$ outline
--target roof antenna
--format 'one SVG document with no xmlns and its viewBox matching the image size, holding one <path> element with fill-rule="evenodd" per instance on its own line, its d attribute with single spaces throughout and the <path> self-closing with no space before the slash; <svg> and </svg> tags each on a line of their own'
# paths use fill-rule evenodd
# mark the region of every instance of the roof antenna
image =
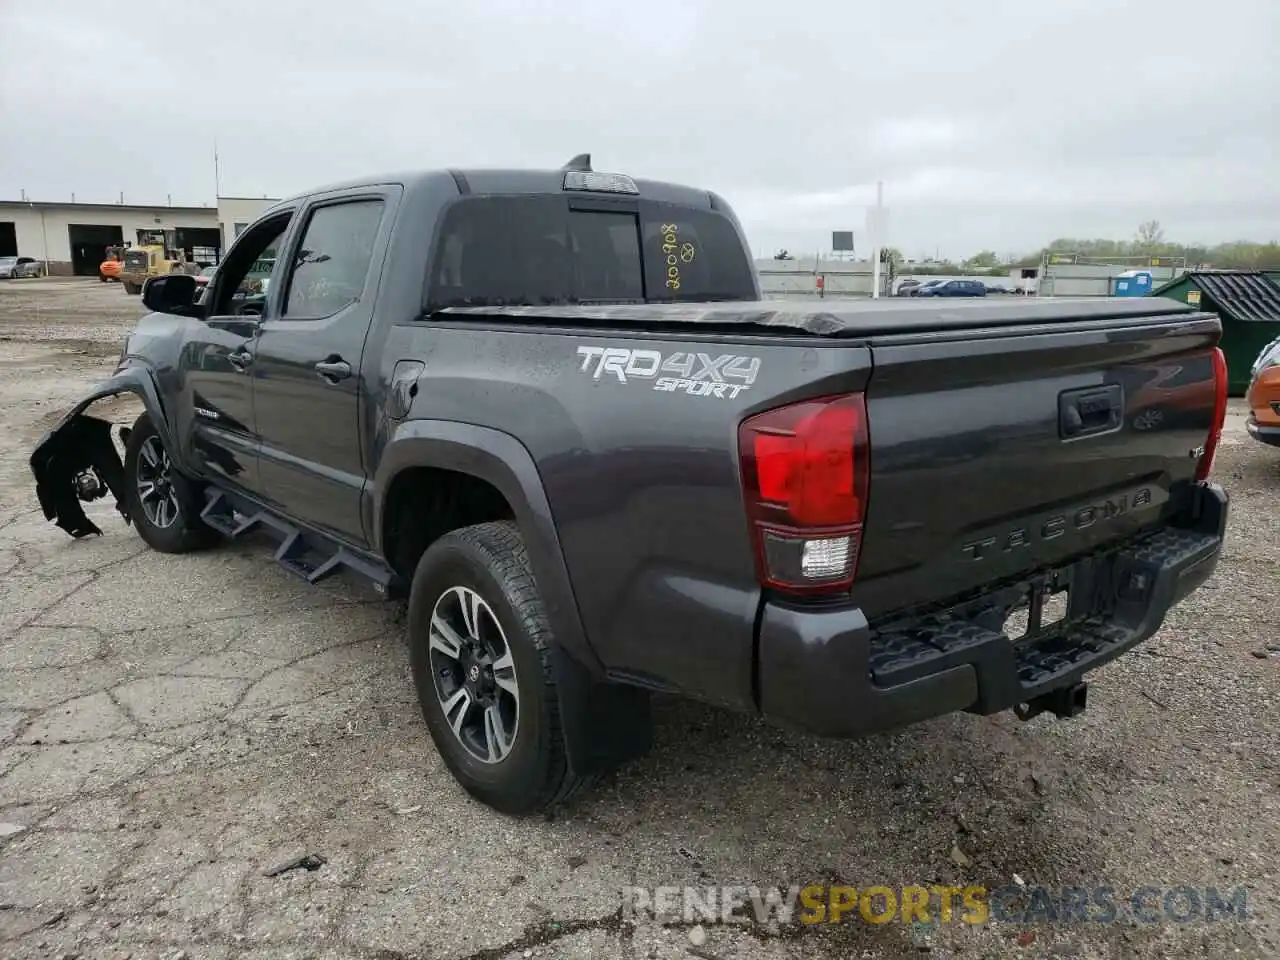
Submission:
<svg viewBox="0 0 1280 960">
<path fill-rule="evenodd" d="M 562 168 L 562 170 L 592 172 L 591 163 L 591 158 L 589 153 L 583 153 L 575 156 L 566 164 Z"/>
</svg>

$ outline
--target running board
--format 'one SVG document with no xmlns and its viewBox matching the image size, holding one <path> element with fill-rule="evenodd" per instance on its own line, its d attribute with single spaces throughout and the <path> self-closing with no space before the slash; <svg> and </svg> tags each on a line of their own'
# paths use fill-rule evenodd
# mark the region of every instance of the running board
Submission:
<svg viewBox="0 0 1280 960">
<path fill-rule="evenodd" d="M 206 503 L 199 516 L 203 522 L 231 540 L 252 532 L 263 532 L 280 542 L 274 556 L 275 561 L 286 570 L 311 584 L 317 584 L 344 568 L 371 582 L 379 593 L 388 594 L 396 587 L 398 578 L 385 565 L 375 561 L 317 531 L 302 528 L 250 500 L 210 486 L 206 492 Z"/>
</svg>

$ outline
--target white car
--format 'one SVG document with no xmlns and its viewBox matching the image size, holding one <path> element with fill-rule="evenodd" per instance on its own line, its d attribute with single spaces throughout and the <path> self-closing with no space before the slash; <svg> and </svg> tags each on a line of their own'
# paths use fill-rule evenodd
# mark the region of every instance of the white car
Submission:
<svg viewBox="0 0 1280 960">
<path fill-rule="evenodd" d="M 0 279 L 15 279 L 42 276 L 42 264 L 36 258 L 17 256 L 0 257 Z"/>
</svg>

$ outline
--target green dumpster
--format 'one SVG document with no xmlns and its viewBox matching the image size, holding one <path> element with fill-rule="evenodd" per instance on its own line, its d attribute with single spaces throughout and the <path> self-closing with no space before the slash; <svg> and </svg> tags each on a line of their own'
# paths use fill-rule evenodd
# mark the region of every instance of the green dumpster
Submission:
<svg viewBox="0 0 1280 960">
<path fill-rule="evenodd" d="M 1280 285 L 1262 271 L 1189 271 L 1153 290 L 1150 295 L 1174 299 L 1219 314 L 1223 327 L 1221 345 L 1227 361 L 1229 395 L 1244 396 L 1250 383 L 1250 369 L 1262 348 L 1280 336 Z"/>
</svg>

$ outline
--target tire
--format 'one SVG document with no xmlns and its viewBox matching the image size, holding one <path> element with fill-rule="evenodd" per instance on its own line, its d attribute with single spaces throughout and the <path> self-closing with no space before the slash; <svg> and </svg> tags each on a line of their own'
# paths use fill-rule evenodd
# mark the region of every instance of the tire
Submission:
<svg viewBox="0 0 1280 960">
<path fill-rule="evenodd" d="M 145 412 L 135 422 L 127 438 L 124 461 L 126 483 L 125 500 L 130 519 L 139 535 L 152 549 L 164 553 L 184 553 L 208 547 L 220 539 L 218 533 L 199 520 L 197 491 L 188 479 L 180 475 L 172 465 L 156 429 Z M 153 497 L 144 503 L 142 492 L 143 484 L 150 484 L 153 492 L 159 487 L 159 502 Z"/>
<path fill-rule="evenodd" d="M 580 791 L 592 778 L 575 775 L 568 765 L 560 720 L 561 702 L 550 662 L 551 630 L 517 525 L 506 521 L 479 524 L 448 533 L 430 546 L 419 562 L 411 585 L 409 604 L 409 641 L 413 678 L 426 724 L 441 758 L 459 784 L 476 799 L 505 814 L 523 815 L 547 811 Z M 457 628 L 468 624 L 461 616 L 462 602 L 471 594 L 479 598 L 480 648 L 490 661 L 486 693 L 483 668 L 480 686 L 468 688 L 464 675 L 478 662 L 465 656 L 452 658 L 433 640 L 433 614 Z M 456 697 L 458 689 L 480 689 L 478 695 L 446 714 L 445 703 Z M 507 734 L 508 753 L 493 748 L 494 734 Z M 490 710 L 498 709 L 502 727 L 489 726 Z M 450 720 L 458 721 L 464 713 L 463 735 L 456 734 Z M 504 654 L 510 654 L 510 667 L 503 665 Z M 496 684 L 501 675 L 508 685 Z M 514 680 L 516 695 L 508 688 Z"/>
</svg>

